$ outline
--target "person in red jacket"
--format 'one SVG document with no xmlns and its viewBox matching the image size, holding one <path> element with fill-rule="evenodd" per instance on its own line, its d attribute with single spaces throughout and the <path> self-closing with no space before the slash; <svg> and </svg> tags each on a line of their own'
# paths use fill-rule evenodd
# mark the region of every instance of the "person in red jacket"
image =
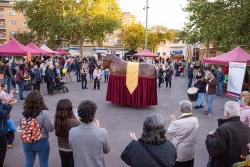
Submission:
<svg viewBox="0 0 250 167">
<path fill-rule="evenodd" d="M 224 66 L 223 70 L 225 75 L 227 75 L 229 71 L 228 66 Z"/>
</svg>

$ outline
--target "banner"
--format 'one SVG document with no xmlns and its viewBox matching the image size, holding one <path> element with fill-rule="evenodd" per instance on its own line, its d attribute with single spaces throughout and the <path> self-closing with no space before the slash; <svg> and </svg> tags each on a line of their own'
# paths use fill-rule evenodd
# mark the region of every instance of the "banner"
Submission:
<svg viewBox="0 0 250 167">
<path fill-rule="evenodd" d="M 233 62 L 229 62 L 229 71 L 228 82 L 226 95 L 235 98 L 239 98 L 241 92 L 246 69 L 246 63 Z"/>
<path fill-rule="evenodd" d="M 31 60 L 31 53 L 27 53 L 27 62 L 30 62 Z"/>
</svg>

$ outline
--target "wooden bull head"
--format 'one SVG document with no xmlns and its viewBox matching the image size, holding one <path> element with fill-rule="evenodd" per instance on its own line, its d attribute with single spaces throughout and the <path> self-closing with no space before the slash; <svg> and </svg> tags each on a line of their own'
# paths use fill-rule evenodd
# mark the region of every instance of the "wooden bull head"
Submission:
<svg viewBox="0 0 250 167">
<path fill-rule="evenodd" d="M 110 54 L 104 55 L 106 54 L 101 54 L 103 63 L 102 62 L 102 66 L 105 70 L 105 68 L 109 68 L 110 69 L 110 73 L 114 75 L 122 76 L 126 76 L 127 62 L 116 56 Z M 148 77 L 152 78 L 156 77 L 155 73 L 155 69 L 154 65 L 146 63 L 141 63 L 139 66 L 139 76 L 144 77 Z"/>
</svg>

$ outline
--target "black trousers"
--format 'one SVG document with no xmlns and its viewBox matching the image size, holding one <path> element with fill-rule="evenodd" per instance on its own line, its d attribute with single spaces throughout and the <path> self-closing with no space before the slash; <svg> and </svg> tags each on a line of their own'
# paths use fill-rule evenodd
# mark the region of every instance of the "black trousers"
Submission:
<svg viewBox="0 0 250 167">
<path fill-rule="evenodd" d="M 162 80 L 162 78 L 158 78 L 159 84 L 158 82 L 158 87 L 161 88 Z"/>
<path fill-rule="evenodd" d="M 94 89 L 96 89 L 96 84 L 99 90 L 100 88 L 100 79 L 95 78 L 94 81 Z"/>
<path fill-rule="evenodd" d="M 183 162 L 177 162 L 176 160 L 176 167 L 193 167 L 194 165 L 194 159 L 191 160 Z"/>
<path fill-rule="evenodd" d="M 53 91 L 54 82 L 52 81 L 47 81 L 48 87 L 48 93 L 51 94 L 55 91 Z"/>
<path fill-rule="evenodd" d="M 67 152 L 59 150 L 59 152 L 61 160 L 61 167 L 74 167 L 74 163 L 73 152 Z"/>
<path fill-rule="evenodd" d="M 109 80 L 109 75 L 105 75 L 105 82 Z"/>
<path fill-rule="evenodd" d="M 40 86 L 41 82 L 39 80 L 38 83 L 37 81 L 35 85 L 33 85 L 33 90 L 38 90 L 40 93 Z"/>
<path fill-rule="evenodd" d="M 6 146 L 7 142 L 7 135 L 2 135 L 4 136 L 0 136 L 0 167 L 2 167 L 3 166 L 6 153 L 7 149 L 7 144 Z"/>
<path fill-rule="evenodd" d="M 7 144 L 13 144 L 13 142 L 15 138 L 15 132 L 13 131 L 8 131 L 7 134 Z"/>
<path fill-rule="evenodd" d="M 86 75 L 81 75 L 82 84 L 82 88 L 86 88 L 87 84 L 87 82 Z"/>
<path fill-rule="evenodd" d="M 169 80 L 165 80 L 166 84 L 166 89 L 168 86 L 169 83 L 169 88 L 171 88 L 171 81 Z"/>
</svg>

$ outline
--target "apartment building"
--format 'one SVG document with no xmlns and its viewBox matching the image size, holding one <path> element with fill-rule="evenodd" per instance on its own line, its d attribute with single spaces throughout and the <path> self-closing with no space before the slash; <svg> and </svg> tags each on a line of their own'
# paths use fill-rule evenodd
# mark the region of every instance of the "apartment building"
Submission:
<svg viewBox="0 0 250 167">
<path fill-rule="evenodd" d="M 31 31 L 27 28 L 26 20 L 25 17 L 23 13 L 16 13 L 13 9 L 13 2 L 8 2 L 10 3 L 0 3 L 0 44 L 3 44 L 9 41 L 13 35 L 19 31 L 20 32 L 27 32 Z"/>
</svg>

